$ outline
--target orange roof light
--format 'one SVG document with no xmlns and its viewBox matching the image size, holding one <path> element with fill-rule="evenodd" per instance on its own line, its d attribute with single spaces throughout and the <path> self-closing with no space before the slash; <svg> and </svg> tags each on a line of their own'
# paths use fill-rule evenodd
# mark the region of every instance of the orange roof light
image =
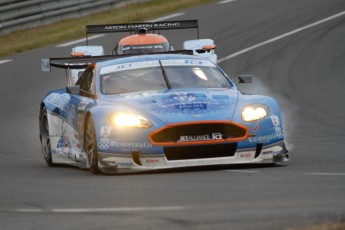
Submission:
<svg viewBox="0 0 345 230">
<path fill-rule="evenodd" d="M 204 45 L 202 48 L 207 51 L 208 51 L 212 50 L 216 48 L 216 45 Z"/>
<path fill-rule="evenodd" d="M 82 52 L 72 52 L 71 55 L 73 57 L 84 57 L 84 53 Z"/>
</svg>

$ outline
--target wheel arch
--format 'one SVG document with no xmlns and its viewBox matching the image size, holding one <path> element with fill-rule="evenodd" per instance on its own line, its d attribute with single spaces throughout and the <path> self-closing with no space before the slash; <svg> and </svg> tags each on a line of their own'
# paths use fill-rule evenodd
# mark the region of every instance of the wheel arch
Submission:
<svg viewBox="0 0 345 230">
<path fill-rule="evenodd" d="M 87 122 L 89 118 L 93 119 L 93 116 L 91 111 L 87 111 L 84 117 L 83 124 L 83 147 L 86 154 L 85 144 L 87 142 L 85 141 L 86 135 Z M 96 135 L 97 137 L 97 134 Z"/>
<path fill-rule="evenodd" d="M 43 108 L 47 106 L 43 103 L 45 102 L 41 102 L 39 112 L 39 137 L 42 144 L 42 122 L 43 116 L 42 111 L 43 113 Z M 48 115 L 47 118 L 48 120 Z"/>
</svg>

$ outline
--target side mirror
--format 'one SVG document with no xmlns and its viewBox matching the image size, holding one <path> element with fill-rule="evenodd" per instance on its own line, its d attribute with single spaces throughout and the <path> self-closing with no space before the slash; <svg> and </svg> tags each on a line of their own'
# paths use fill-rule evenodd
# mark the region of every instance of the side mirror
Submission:
<svg viewBox="0 0 345 230">
<path fill-rule="evenodd" d="M 252 77 L 253 79 L 252 75 L 239 75 L 237 84 L 236 85 L 240 83 L 252 83 Z"/>
<path fill-rule="evenodd" d="M 75 85 L 73 86 L 67 86 L 66 88 L 66 92 L 70 94 L 79 94 L 80 92 L 80 87 L 79 85 Z"/>
</svg>

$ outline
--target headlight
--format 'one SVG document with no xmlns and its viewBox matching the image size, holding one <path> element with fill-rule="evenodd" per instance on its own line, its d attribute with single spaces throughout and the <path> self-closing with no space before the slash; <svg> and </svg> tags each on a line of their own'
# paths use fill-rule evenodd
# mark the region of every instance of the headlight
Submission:
<svg viewBox="0 0 345 230">
<path fill-rule="evenodd" d="M 248 122 L 253 121 L 255 121 L 263 118 L 266 117 L 269 112 L 267 106 L 258 104 L 260 105 L 253 105 L 247 106 L 242 110 L 242 114 L 241 115 L 243 120 Z"/>
<path fill-rule="evenodd" d="M 137 114 L 127 113 L 116 113 L 110 116 L 111 123 L 112 122 L 115 126 L 122 127 L 131 127 L 144 128 L 148 128 L 152 126 L 152 123 L 148 121 L 145 117 L 142 116 Z"/>
</svg>

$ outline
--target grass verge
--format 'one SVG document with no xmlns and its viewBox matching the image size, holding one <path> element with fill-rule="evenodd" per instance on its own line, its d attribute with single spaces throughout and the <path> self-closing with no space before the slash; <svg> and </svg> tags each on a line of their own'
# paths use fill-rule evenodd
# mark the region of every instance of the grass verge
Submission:
<svg viewBox="0 0 345 230">
<path fill-rule="evenodd" d="M 345 230 L 345 222 L 334 222 L 330 223 L 326 223 L 318 225 L 311 226 L 307 227 L 297 228 L 289 229 L 292 230 Z"/>
<path fill-rule="evenodd" d="M 176 0 L 172 1 L 160 0 L 154 0 L 149 2 L 128 4 L 129 5 L 123 7 L 99 13 L 76 19 L 65 20 L 31 29 L 21 30 L 10 33 L 4 35 L 0 35 L 0 42 L 1 46 L 0 53 L 0 57 L 22 52 L 49 45 L 60 43 L 66 41 L 80 38 L 85 36 L 85 25 L 90 24 L 126 23 L 128 23 L 128 18 L 130 18 L 131 22 L 135 22 L 153 19 L 162 15 L 178 11 L 200 4 L 215 1 L 213 0 Z"/>
</svg>

